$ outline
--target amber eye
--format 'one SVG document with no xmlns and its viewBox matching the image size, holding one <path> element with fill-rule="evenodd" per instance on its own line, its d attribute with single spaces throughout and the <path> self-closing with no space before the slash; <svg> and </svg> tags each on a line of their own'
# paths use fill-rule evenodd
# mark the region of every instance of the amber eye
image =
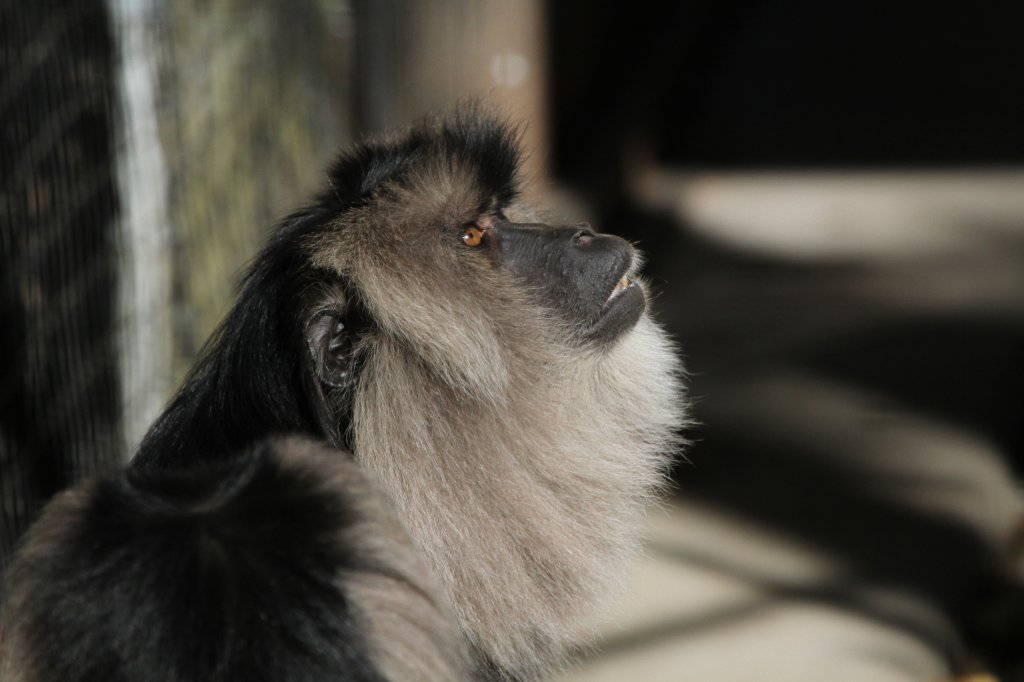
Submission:
<svg viewBox="0 0 1024 682">
<path fill-rule="evenodd" d="M 484 231 L 475 225 L 471 224 L 466 226 L 461 238 L 464 244 L 471 247 L 477 247 L 483 242 Z"/>
</svg>

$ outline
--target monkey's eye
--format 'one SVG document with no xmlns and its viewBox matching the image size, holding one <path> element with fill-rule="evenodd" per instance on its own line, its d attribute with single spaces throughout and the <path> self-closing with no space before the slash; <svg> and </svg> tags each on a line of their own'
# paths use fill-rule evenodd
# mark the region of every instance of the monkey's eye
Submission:
<svg viewBox="0 0 1024 682">
<path fill-rule="evenodd" d="M 464 244 L 471 247 L 476 247 L 481 245 L 485 232 L 473 223 L 465 226 L 464 231 L 461 238 Z"/>
</svg>

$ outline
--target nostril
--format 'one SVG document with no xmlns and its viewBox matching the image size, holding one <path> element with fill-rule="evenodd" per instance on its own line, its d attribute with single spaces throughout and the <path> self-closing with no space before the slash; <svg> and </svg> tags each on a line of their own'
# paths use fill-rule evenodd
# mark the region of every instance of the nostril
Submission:
<svg viewBox="0 0 1024 682">
<path fill-rule="evenodd" d="M 582 247 L 587 247 L 591 245 L 596 235 L 591 230 L 578 230 L 572 237 L 572 244 Z"/>
</svg>

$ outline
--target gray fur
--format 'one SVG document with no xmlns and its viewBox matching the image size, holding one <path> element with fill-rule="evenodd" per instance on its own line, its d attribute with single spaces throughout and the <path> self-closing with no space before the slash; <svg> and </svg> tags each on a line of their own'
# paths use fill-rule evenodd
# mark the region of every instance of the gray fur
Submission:
<svg viewBox="0 0 1024 682">
<path fill-rule="evenodd" d="M 371 661 L 388 680 L 422 680 L 426 682 L 449 682 L 468 678 L 469 657 L 445 596 L 384 495 L 353 460 L 317 442 L 290 436 L 275 442 L 274 448 L 285 467 L 308 470 L 316 476 L 324 489 L 334 491 L 351 506 L 356 522 L 338 537 L 338 546 L 360 554 L 380 568 L 373 571 L 342 572 L 337 577 L 338 588 L 346 593 L 362 617 Z"/>
</svg>

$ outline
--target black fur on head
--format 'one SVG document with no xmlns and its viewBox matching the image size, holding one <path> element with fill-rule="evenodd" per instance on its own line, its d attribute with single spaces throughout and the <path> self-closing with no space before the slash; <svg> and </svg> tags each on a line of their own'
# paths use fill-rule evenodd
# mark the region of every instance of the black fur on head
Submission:
<svg viewBox="0 0 1024 682">
<path fill-rule="evenodd" d="M 467 104 L 451 119 L 429 120 L 401 135 L 368 141 L 337 160 L 328 171 L 329 188 L 318 197 L 319 205 L 341 211 L 365 201 L 381 185 L 391 182 L 401 183 L 405 172 L 419 160 L 426 158 L 447 160 L 451 166 L 462 165 L 471 168 L 481 190 L 501 206 L 508 206 L 519 194 L 519 169 L 521 158 L 518 135 L 514 128 L 486 113 L 479 105 Z"/>
</svg>

